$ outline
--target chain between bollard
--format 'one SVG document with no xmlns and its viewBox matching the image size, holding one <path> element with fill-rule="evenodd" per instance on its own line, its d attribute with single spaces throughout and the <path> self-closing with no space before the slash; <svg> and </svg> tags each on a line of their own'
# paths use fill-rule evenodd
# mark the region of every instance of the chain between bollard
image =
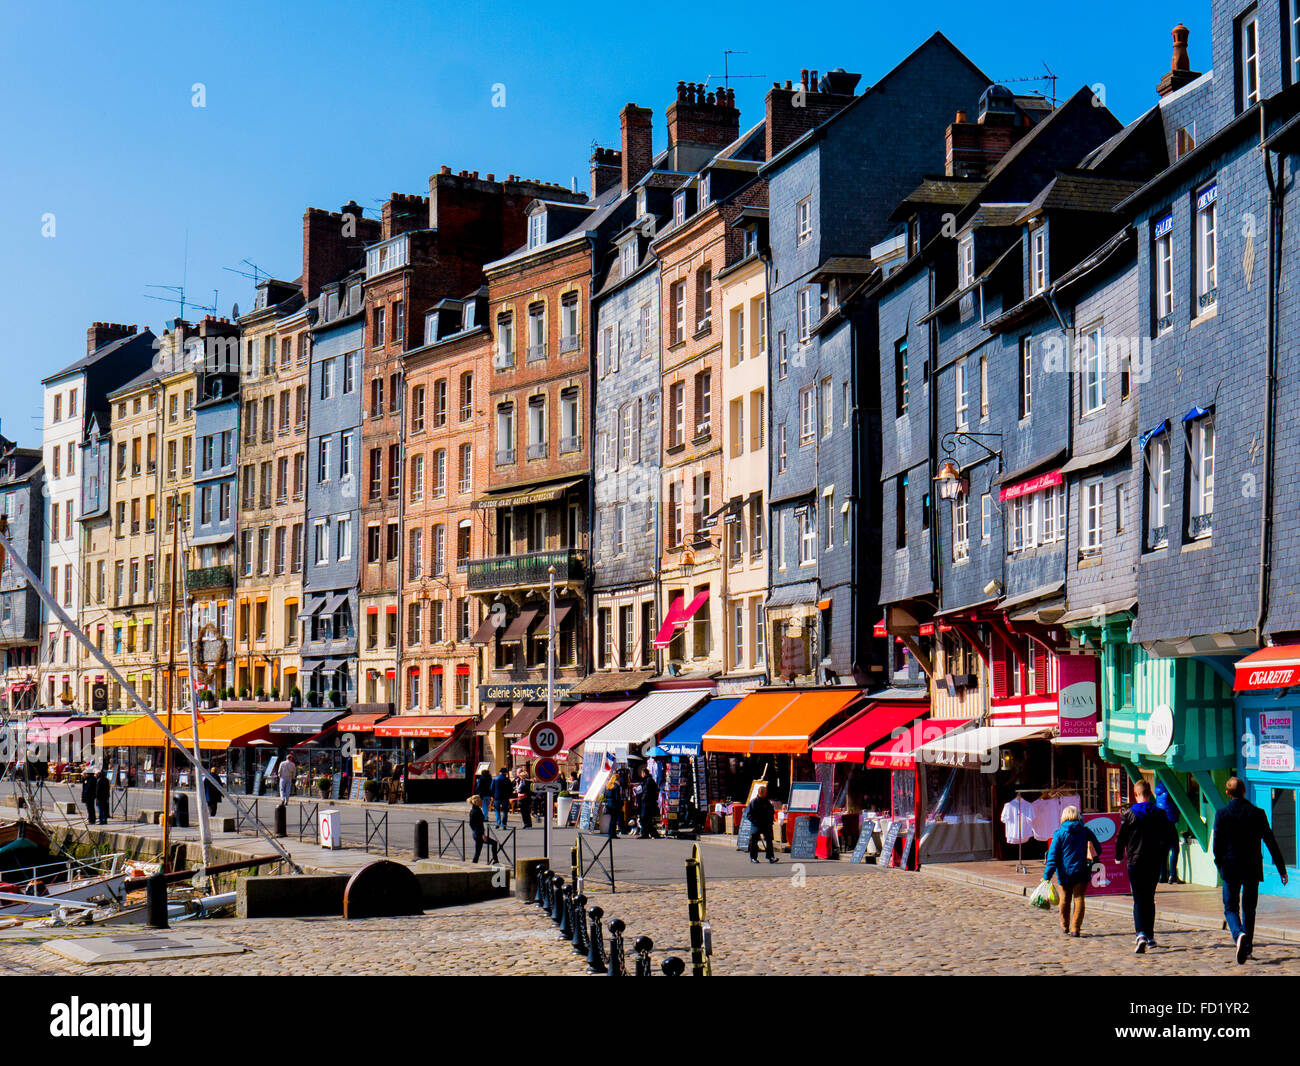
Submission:
<svg viewBox="0 0 1300 1066">
<path fill-rule="evenodd" d="M 576 954 L 586 955 L 587 949 L 585 926 L 585 921 L 587 897 L 579 892 L 574 899 L 574 915 L 572 925 L 572 933 L 571 942 Z"/>
<path fill-rule="evenodd" d="M 563 890 L 561 905 L 561 916 L 558 932 L 562 940 L 570 940 L 572 936 L 573 901 L 574 893 L 572 886 L 566 885 Z"/>
<path fill-rule="evenodd" d="M 648 936 L 640 936 L 634 941 L 633 949 L 636 954 L 636 960 L 634 970 L 634 977 L 651 976 L 652 963 L 650 953 L 653 948 L 653 941 Z"/>
</svg>

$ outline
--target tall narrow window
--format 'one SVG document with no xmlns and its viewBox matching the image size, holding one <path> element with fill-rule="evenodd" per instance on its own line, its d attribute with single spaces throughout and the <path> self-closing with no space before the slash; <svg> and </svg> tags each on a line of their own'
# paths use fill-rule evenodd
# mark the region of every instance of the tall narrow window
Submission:
<svg viewBox="0 0 1300 1066">
<path fill-rule="evenodd" d="M 1106 360 L 1101 326 L 1086 331 L 1083 338 L 1084 378 L 1083 386 L 1084 398 L 1084 413 L 1088 414 L 1102 409 L 1105 405 L 1106 369 Z"/>
<path fill-rule="evenodd" d="M 1215 308 L 1217 296 L 1217 260 L 1216 215 L 1217 183 L 1212 183 L 1197 194 L 1197 225 L 1196 270 L 1197 314 L 1205 313 Z"/>
<path fill-rule="evenodd" d="M 1147 546 L 1151 549 L 1164 547 L 1168 542 L 1168 521 L 1170 505 L 1170 458 L 1168 433 L 1164 432 L 1149 442 L 1146 457 L 1148 488 L 1147 493 Z"/>
<path fill-rule="evenodd" d="M 954 502 L 953 513 L 953 562 L 960 562 L 969 558 L 969 518 L 968 495 L 964 493 L 959 493 Z"/>
<path fill-rule="evenodd" d="M 1188 427 L 1189 444 L 1188 453 L 1189 475 L 1189 536 L 1194 540 L 1211 534 L 1214 499 L 1215 426 L 1213 414 L 1193 420 Z"/>
<path fill-rule="evenodd" d="M 1045 290 L 1047 286 L 1047 269 L 1045 245 L 1046 233 L 1044 227 L 1040 226 L 1031 233 L 1031 257 L 1032 291 L 1035 295 Z"/>
<path fill-rule="evenodd" d="M 1154 258 L 1156 302 L 1155 301 L 1156 333 L 1163 333 L 1172 328 L 1173 312 L 1173 215 L 1169 213 L 1157 221 L 1154 228 L 1155 241 Z"/>
<path fill-rule="evenodd" d="M 1085 554 L 1094 554 L 1100 551 L 1102 547 L 1104 512 L 1104 483 L 1098 478 L 1083 482 L 1080 502 L 1081 512 L 1080 516 L 1081 522 L 1080 551 Z"/>
<path fill-rule="evenodd" d="M 966 362 L 965 358 L 958 358 L 954 365 L 955 409 L 957 429 L 964 429 L 967 425 L 968 400 Z"/>
<path fill-rule="evenodd" d="M 1250 108 L 1259 102 L 1260 96 L 1259 58 L 1258 51 L 1258 21 L 1253 13 L 1242 21 L 1240 42 L 1242 95 L 1243 108 Z"/>
<path fill-rule="evenodd" d="M 895 375 L 896 417 L 900 417 L 907 413 L 909 398 L 908 371 L 908 343 L 906 337 L 895 341 Z"/>
</svg>

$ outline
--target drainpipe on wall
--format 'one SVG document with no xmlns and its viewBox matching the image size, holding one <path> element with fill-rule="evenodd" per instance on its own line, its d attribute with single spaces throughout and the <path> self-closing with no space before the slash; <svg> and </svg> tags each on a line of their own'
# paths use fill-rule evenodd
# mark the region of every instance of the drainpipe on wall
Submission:
<svg viewBox="0 0 1300 1066">
<path fill-rule="evenodd" d="M 1268 235 L 1268 279 L 1266 325 L 1266 371 L 1264 396 L 1265 408 L 1263 449 L 1265 458 L 1264 483 L 1261 504 L 1261 532 L 1256 637 L 1257 644 L 1263 646 L 1263 625 L 1267 608 L 1273 510 L 1273 495 L 1275 392 L 1277 340 L 1277 289 L 1281 258 L 1278 246 L 1281 232 L 1282 196 L 1279 180 L 1282 175 L 1274 175 L 1270 151 L 1266 144 L 1267 124 L 1265 115 L 1266 105 L 1260 104 L 1260 147 L 1265 176 L 1269 187 Z"/>
<path fill-rule="evenodd" d="M 1066 337 L 1071 360 L 1074 352 L 1074 338 L 1072 326 L 1067 326 L 1064 317 L 1057 303 L 1055 293 L 1056 285 L 1054 282 L 1045 292 L 1047 303 Z M 1069 387 L 1067 393 L 1066 445 L 1067 456 L 1072 455 L 1073 442 L 1074 374 L 1068 374 Z M 1064 594 L 1068 602 L 1068 583 L 1070 566 L 1069 535 L 1070 524 L 1067 517 L 1073 513 L 1068 484 L 1066 484 L 1066 512 L 1067 520 L 1066 549 L 1062 557 Z"/>
</svg>

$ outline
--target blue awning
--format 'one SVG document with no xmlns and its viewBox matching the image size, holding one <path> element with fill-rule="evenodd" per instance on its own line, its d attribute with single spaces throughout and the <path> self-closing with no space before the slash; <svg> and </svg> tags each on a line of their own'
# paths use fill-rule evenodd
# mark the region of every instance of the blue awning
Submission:
<svg viewBox="0 0 1300 1066">
<path fill-rule="evenodd" d="M 1181 422 L 1186 423 L 1197 420 L 1210 414 L 1214 411 L 1214 403 L 1207 407 L 1193 406 L 1183 417 Z"/>
<path fill-rule="evenodd" d="M 1169 420 L 1165 419 L 1151 429 L 1142 434 L 1139 439 L 1140 450 L 1144 450 L 1151 439 L 1168 431 L 1169 425 Z"/>
<path fill-rule="evenodd" d="M 671 756 L 695 756 L 701 753 L 703 735 L 715 726 L 740 701 L 739 697 L 712 698 L 703 707 L 660 740 L 658 746 Z"/>
</svg>

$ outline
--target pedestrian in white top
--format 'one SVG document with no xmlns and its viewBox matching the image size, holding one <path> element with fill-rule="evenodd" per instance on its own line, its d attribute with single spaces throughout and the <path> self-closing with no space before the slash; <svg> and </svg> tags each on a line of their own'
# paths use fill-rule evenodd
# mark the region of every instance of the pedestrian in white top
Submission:
<svg viewBox="0 0 1300 1066">
<path fill-rule="evenodd" d="M 280 799 L 282 804 L 286 804 L 292 793 L 298 770 L 291 754 L 278 767 Z"/>
</svg>

